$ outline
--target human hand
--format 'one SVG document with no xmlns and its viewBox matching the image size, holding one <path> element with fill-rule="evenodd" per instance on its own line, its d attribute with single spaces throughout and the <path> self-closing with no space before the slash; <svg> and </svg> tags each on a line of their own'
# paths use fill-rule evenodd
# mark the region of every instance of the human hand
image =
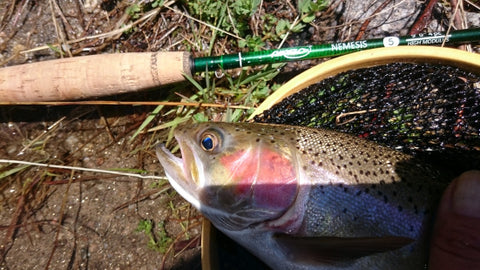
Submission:
<svg viewBox="0 0 480 270">
<path fill-rule="evenodd" d="M 431 243 L 429 269 L 437 270 L 450 269 L 480 269 L 480 171 L 469 171 L 464 173 L 454 180 L 444 192 L 438 211 Z"/>
</svg>

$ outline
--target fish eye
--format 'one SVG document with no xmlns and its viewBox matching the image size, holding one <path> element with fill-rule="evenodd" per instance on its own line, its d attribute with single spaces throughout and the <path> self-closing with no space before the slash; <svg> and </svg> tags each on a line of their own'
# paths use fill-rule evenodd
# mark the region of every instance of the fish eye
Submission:
<svg viewBox="0 0 480 270">
<path fill-rule="evenodd" d="M 200 139 L 200 144 L 203 150 L 210 152 L 212 151 L 218 146 L 219 142 L 218 135 L 210 131 L 207 131 L 203 133 Z"/>
</svg>

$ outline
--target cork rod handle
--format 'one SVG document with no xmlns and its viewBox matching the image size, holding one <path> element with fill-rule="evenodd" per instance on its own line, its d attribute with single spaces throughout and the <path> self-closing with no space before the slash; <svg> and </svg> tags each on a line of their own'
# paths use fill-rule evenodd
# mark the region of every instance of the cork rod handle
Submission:
<svg viewBox="0 0 480 270">
<path fill-rule="evenodd" d="M 184 74 L 191 75 L 192 60 L 189 52 L 144 52 L 142 53 L 129 53 L 107 54 L 58 59 L 22 65 L 0 68 L 0 101 L 11 102 L 58 101 L 63 100 L 81 99 L 143 90 L 184 80 Z"/>
</svg>

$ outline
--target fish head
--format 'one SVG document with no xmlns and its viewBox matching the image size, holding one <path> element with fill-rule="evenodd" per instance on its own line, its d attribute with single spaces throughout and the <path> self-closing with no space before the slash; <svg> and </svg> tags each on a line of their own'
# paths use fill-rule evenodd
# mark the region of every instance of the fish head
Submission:
<svg viewBox="0 0 480 270">
<path fill-rule="evenodd" d="M 285 133 L 279 131 L 271 132 L 268 125 L 257 125 L 253 126 L 237 124 L 219 123 L 202 123 L 200 124 L 178 127 L 174 133 L 180 147 L 182 158 L 176 157 L 163 146 L 157 147 L 157 155 L 171 184 L 178 193 L 198 209 L 216 225 L 230 231 L 238 231 L 253 225 L 278 218 L 289 209 L 294 202 L 298 191 L 296 158 L 291 144 L 286 141 Z"/>
</svg>

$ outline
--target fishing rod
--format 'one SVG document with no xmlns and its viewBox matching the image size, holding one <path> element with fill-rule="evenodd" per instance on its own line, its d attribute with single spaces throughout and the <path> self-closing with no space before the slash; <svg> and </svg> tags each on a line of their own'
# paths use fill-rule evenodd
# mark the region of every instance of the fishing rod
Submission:
<svg viewBox="0 0 480 270">
<path fill-rule="evenodd" d="M 412 35 L 400 37 L 391 36 L 375 39 L 333 43 L 317 45 L 312 45 L 253 52 L 230 54 L 219 56 L 194 58 L 193 63 L 192 72 L 198 72 L 208 70 L 215 70 L 220 68 L 225 70 L 247 66 L 252 66 L 303 60 L 331 57 L 342 55 L 362 50 L 384 47 L 427 45 L 453 44 L 460 43 L 478 41 L 480 40 L 480 28 L 478 29 L 472 29 L 453 31 L 447 34 L 438 32 L 434 33 Z"/>
<path fill-rule="evenodd" d="M 385 38 L 294 47 L 279 49 L 223 55 L 219 56 L 193 58 L 189 52 L 155 52 L 103 54 L 51 60 L 2 68 L 0 70 L 0 102 L 21 102 L 52 101 L 80 99 L 139 91 L 185 80 L 185 75 L 190 76 L 194 73 L 205 71 L 224 70 L 242 67 L 337 56 L 357 51 L 383 47 L 450 44 L 480 41 L 480 28 L 441 33 L 421 34 L 399 37 L 390 36 Z"/>
</svg>

